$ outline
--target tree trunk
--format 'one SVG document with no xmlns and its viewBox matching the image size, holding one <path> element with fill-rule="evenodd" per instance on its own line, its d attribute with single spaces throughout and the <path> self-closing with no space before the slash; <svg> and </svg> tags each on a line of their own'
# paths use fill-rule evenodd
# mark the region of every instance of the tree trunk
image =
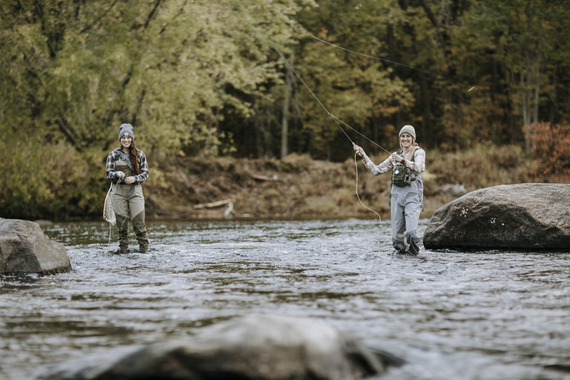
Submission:
<svg viewBox="0 0 570 380">
<path fill-rule="evenodd" d="M 538 46 L 536 53 L 535 65 L 534 69 L 535 81 L 534 102 L 533 123 L 539 123 L 538 116 L 539 103 L 540 81 L 540 43 L 539 41 Z"/>
<path fill-rule="evenodd" d="M 289 66 L 286 66 L 285 83 L 285 92 L 283 106 L 282 118 L 281 139 L 281 159 L 285 158 L 288 154 L 288 121 L 290 102 L 291 93 L 292 93 L 293 74 Z M 291 48 L 290 64 L 293 65 L 295 56 L 294 53 L 294 47 Z"/>
</svg>

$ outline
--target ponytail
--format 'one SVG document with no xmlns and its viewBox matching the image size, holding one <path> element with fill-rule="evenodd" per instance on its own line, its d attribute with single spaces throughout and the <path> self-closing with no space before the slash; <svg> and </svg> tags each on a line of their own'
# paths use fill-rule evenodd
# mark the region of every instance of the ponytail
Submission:
<svg viewBox="0 0 570 380">
<path fill-rule="evenodd" d="M 139 156 L 134 139 L 133 139 L 131 144 L 130 147 L 130 159 L 133 169 L 135 175 L 141 174 L 140 173 Z"/>
</svg>

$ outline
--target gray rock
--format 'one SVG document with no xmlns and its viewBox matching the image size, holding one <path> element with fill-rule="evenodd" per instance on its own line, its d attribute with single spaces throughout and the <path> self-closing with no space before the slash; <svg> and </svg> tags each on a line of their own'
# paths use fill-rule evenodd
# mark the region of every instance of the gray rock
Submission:
<svg viewBox="0 0 570 380">
<path fill-rule="evenodd" d="M 268 380 L 306 379 L 337 380 L 358 379 L 383 373 L 384 369 L 381 358 L 371 350 L 362 345 L 359 341 L 323 322 L 302 318 L 268 315 L 251 315 L 203 328 L 197 336 L 147 345 L 104 363 L 87 357 L 86 364 L 79 368 L 60 368 L 39 379 L 62 380 L 101 380 L 106 379 L 123 380 L 144 379 L 211 380 L 215 379 Z"/>
<path fill-rule="evenodd" d="M 29 221 L 13 219 L 6 219 L 0 218 L 0 273 L 5 274 L 37 273 L 42 274 L 51 274 L 61 272 L 67 272 L 71 271 L 71 264 L 65 248 L 62 244 L 52 241 L 45 235 L 40 227 L 37 223 Z"/>
<path fill-rule="evenodd" d="M 559 250 L 566 251 L 570 250 L 570 184 L 518 184 L 496 186 L 471 192 L 440 208 L 433 215 L 424 234 L 423 244 L 428 249 L 440 249 L 444 248 L 459 249 L 492 249 Z"/>
</svg>

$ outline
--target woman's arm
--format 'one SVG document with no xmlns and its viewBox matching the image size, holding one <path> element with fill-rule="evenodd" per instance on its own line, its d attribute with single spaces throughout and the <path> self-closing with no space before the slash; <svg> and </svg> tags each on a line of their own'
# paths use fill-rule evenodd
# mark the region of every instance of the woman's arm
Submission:
<svg viewBox="0 0 570 380">
<path fill-rule="evenodd" d="M 360 146 L 354 144 L 354 151 L 362 157 L 362 161 L 365 167 L 375 176 L 381 174 L 385 173 L 390 170 L 393 166 L 390 157 L 378 165 L 375 165 Z"/>
<path fill-rule="evenodd" d="M 140 150 L 138 151 L 139 155 L 139 162 L 140 174 L 133 176 L 135 180 L 135 183 L 141 183 L 145 181 L 148 178 L 149 174 L 148 170 L 148 166 L 145 154 Z"/>
<path fill-rule="evenodd" d="M 118 177 L 118 172 L 115 171 L 115 158 L 113 154 L 113 152 L 110 152 L 108 156 L 106 162 L 106 177 L 109 181 L 114 183 L 117 181 Z"/>
</svg>

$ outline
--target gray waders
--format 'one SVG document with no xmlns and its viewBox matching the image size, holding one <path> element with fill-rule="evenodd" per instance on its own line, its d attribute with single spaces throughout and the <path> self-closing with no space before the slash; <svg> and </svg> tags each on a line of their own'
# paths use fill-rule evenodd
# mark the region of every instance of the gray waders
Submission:
<svg viewBox="0 0 570 380">
<path fill-rule="evenodd" d="M 400 187 L 393 185 L 391 187 L 391 198 L 392 242 L 394 248 L 399 252 L 408 252 L 414 255 L 418 254 L 420 249 L 419 245 L 420 239 L 417 232 L 420 214 L 423 209 L 423 183 L 421 177 L 417 176 L 408 186 Z"/>
<path fill-rule="evenodd" d="M 118 183 L 113 185 L 112 200 L 112 206 L 116 214 L 116 223 L 118 228 L 119 242 L 119 249 L 118 253 L 128 253 L 128 219 L 131 218 L 133 227 L 139 246 L 141 252 L 147 252 L 149 248 L 149 241 L 145 223 L 144 200 L 143 190 L 141 184 L 124 184 Z M 116 170 L 124 172 L 127 177 L 135 175 L 124 160 L 120 158 L 116 163 Z"/>
</svg>

